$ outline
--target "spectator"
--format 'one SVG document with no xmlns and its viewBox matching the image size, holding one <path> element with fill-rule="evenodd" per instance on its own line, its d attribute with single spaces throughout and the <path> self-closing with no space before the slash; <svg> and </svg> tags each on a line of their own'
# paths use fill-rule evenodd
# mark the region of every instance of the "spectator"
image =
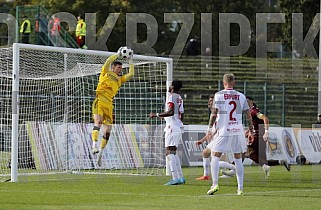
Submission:
<svg viewBox="0 0 321 210">
<path fill-rule="evenodd" d="M 85 45 L 86 29 L 86 24 L 84 20 L 83 19 L 82 15 L 79 15 L 77 19 L 78 19 L 78 21 L 76 29 L 76 40 L 79 47 L 79 48 L 86 49 L 87 49 L 87 46 Z"/>
<path fill-rule="evenodd" d="M 26 16 L 23 16 L 23 21 L 20 28 L 21 40 L 22 44 L 23 43 L 29 44 L 29 38 L 31 31 L 31 25 L 30 20 L 28 20 Z"/>
<path fill-rule="evenodd" d="M 55 46 L 59 46 L 59 42 L 60 26 L 60 19 L 56 16 L 54 15 L 52 19 L 51 19 L 49 24 L 50 26 L 50 35 L 51 41 L 54 47 Z"/>
<path fill-rule="evenodd" d="M 42 45 L 48 45 L 47 30 L 48 21 L 45 16 L 46 15 L 40 14 L 36 16 L 36 24 L 35 29 L 37 41 L 37 44 Z"/>
</svg>

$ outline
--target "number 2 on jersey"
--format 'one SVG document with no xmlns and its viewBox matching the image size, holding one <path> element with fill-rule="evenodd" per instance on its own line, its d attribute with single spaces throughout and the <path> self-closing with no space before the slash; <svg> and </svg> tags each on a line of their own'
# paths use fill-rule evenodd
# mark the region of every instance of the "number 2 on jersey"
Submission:
<svg viewBox="0 0 321 210">
<path fill-rule="evenodd" d="M 229 120 L 232 121 L 236 121 L 236 118 L 233 117 L 233 113 L 235 112 L 236 108 L 237 105 L 235 101 L 230 101 L 229 104 L 230 105 L 234 106 L 233 107 L 229 114 Z"/>
</svg>

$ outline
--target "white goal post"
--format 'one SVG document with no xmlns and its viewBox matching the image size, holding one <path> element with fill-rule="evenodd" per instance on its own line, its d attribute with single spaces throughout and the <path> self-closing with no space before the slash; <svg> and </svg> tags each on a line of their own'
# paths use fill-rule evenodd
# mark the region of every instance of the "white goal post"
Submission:
<svg viewBox="0 0 321 210">
<path fill-rule="evenodd" d="M 151 119 L 147 117 L 150 112 L 162 112 L 168 88 L 172 80 L 172 58 L 134 55 L 135 75 L 133 79 L 125 83 L 120 89 L 114 101 L 114 107 L 115 121 L 109 143 L 105 150 L 102 167 L 97 166 L 95 155 L 91 154 L 91 133 L 93 126 L 91 106 L 95 96 L 95 90 L 101 68 L 106 59 L 114 53 L 108 52 L 34 45 L 14 43 L 13 48 L 0 50 L 0 60 L 2 67 L 0 73 L 0 85 L 3 101 L 0 110 L 0 125 L 4 128 L 1 132 L 4 137 L 3 148 L 0 152 L 1 156 L 1 176 L 11 175 L 11 182 L 17 182 L 18 175 L 43 174 L 62 174 L 71 172 L 92 173 L 152 174 L 163 174 L 166 162 L 164 152 L 163 129 L 164 120 L 158 119 Z M 124 73 L 128 72 L 128 64 L 123 60 Z M 12 129 L 11 135 L 7 131 Z M 11 143 L 7 141 L 10 136 Z"/>
</svg>

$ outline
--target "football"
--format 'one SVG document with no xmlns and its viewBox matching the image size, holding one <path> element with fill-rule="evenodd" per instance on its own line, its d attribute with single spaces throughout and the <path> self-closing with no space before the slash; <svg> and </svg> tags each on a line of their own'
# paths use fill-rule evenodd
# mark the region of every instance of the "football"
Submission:
<svg viewBox="0 0 321 210">
<path fill-rule="evenodd" d="M 133 54 L 133 50 L 128 47 L 124 46 L 126 47 L 122 47 L 120 51 L 121 52 L 120 56 L 121 54 L 121 58 L 125 59 L 129 59 Z"/>
</svg>

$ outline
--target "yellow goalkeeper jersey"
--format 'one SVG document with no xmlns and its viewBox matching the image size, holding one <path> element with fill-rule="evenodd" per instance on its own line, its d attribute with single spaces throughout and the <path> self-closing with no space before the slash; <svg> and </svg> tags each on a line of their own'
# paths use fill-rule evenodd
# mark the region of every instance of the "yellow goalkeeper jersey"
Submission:
<svg viewBox="0 0 321 210">
<path fill-rule="evenodd" d="M 117 74 L 110 70 L 110 66 L 113 61 L 118 58 L 118 54 L 116 54 L 109 57 L 103 66 L 99 77 L 99 81 L 96 90 L 96 97 L 97 97 L 103 100 L 101 101 L 106 101 L 103 99 L 108 99 L 108 101 L 112 102 L 115 96 L 119 90 L 122 84 L 131 79 L 134 75 L 134 65 L 130 64 L 129 72 L 126 74 L 122 76 L 118 76 Z"/>
</svg>

